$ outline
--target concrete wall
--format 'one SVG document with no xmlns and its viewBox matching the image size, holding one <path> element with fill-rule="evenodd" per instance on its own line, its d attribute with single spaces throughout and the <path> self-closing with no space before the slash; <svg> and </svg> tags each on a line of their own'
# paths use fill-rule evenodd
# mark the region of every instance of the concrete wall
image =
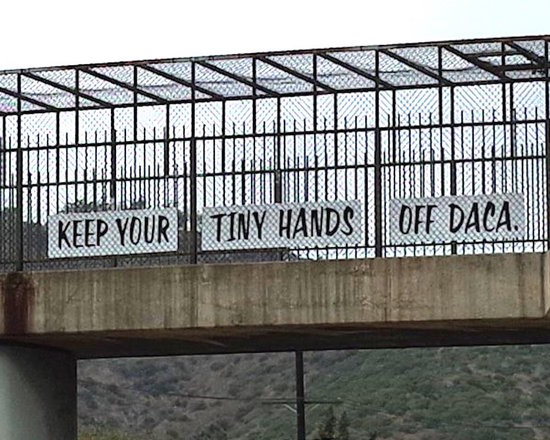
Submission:
<svg viewBox="0 0 550 440">
<path fill-rule="evenodd" d="M 208 337 L 216 329 L 223 329 L 226 334 L 247 329 L 277 331 L 299 327 L 306 330 L 338 326 L 359 331 L 375 327 L 398 328 L 405 324 L 410 328 L 447 328 L 465 326 L 522 326 L 546 328 L 546 317 L 550 304 L 548 254 L 508 254 L 497 255 L 305 262 L 212 265 L 27 273 L 0 276 L 3 299 L 0 314 L 0 328 L 5 339 L 45 343 L 37 337 L 49 335 L 48 343 L 56 346 L 54 336 L 70 335 L 72 339 L 62 347 L 78 347 L 78 338 L 95 337 L 104 339 L 126 337 L 137 339 L 177 339 Z"/>
</svg>

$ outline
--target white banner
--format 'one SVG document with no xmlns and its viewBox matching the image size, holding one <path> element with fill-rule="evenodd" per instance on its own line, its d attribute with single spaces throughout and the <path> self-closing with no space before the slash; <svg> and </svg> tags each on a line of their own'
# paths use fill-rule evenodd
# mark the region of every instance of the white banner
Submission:
<svg viewBox="0 0 550 440">
<path fill-rule="evenodd" d="M 390 201 L 390 244 L 396 245 L 405 244 L 421 244 L 459 242 L 470 242 L 508 240 L 520 239 L 524 237 L 525 229 L 525 207 L 524 195 L 516 193 L 502 194 L 459 196 L 449 196 L 430 198 L 402 199 L 395 199 Z"/>
<path fill-rule="evenodd" d="M 57 214 L 48 218 L 48 257 L 53 258 L 80 257 L 136 254 L 169 252 L 178 250 L 178 217 L 176 208 L 165 208 L 163 209 L 107 211 L 84 213 Z"/>
<path fill-rule="evenodd" d="M 347 246 L 359 244 L 363 238 L 362 204 L 358 201 L 329 201 L 311 203 L 234 206 L 205 208 L 202 217 L 201 249 L 206 250 L 263 249 L 270 248 L 305 248 L 335 246 Z"/>
</svg>

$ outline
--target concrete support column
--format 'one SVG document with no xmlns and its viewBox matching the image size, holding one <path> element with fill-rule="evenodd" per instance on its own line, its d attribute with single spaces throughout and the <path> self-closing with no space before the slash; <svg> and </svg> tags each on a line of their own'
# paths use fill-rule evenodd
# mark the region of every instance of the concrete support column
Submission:
<svg viewBox="0 0 550 440">
<path fill-rule="evenodd" d="M 13 440 L 77 440 L 76 359 L 66 352 L 15 346 L 0 346 L 0 439 Z"/>
</svg>

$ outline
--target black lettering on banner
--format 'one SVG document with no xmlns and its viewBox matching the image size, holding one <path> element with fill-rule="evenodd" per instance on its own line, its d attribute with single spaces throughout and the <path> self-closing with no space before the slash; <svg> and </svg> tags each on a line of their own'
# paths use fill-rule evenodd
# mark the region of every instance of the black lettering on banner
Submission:
<svg viewBox="0 0 550 440">
<path fill-rule="evenodd" d="M 399 229 L 402 234 L 408 234 L 410 231 L 412 223 L 412 211 L 410 207 L 406 205 L 402 205 L 399 217 Z M 408 215 L 408 222 L 406 227 L 405 228 L 405 223 L 406 215 Z"/>
<path fill-rule="evenodd" d="M 249 240 L 250 224 L 250 213 L 248 210 L 247 213 L 239 213 L 238 216 L 238 229 L 237 234 L 239 239 Z"/>
<path fill-rule="evenodd" d="M 96 238 L 97 236 L 97 243 L 96 241 L 97 246 L 100 246 L 100 239 L 107 234 L 108 231 L 108 227 L 107 223 L 103 220 L 99 219 L 97 222 L 97 233 Z"/>
<path fill-rule="evenodd" d="M 262 230 L 264 222 L 266 215 L 266 211 L 263 211 L 261 218 L 257 211 L 253 211 L 253 217 L 256 224 L 257 229 L 258 239 L 261 240 L 262 238 Z"/>
<path fill-rule="evenodd" d="M 209 217 L 216 220 L 216 238 L 217 242 L 221 242 L 222 230 L 222 218 L 226 215 L 224 214 L 214 214 L 216 215 L 212 215 Z"/>
<path fill-rule="evenodd" d="M 321 208 L 320 210 L 316 209 L 312 209 L 311 214 L 311 235 L 316 234 L 317 238 L 318 237 L 322 236 L 323 228 L 323 216 L 324 210 Z"/>
<path fill-rule="evenodd" d="M 70 221 L 64 224 L 61 220 L 58 223 L 58 248 L 61 249 L 63 242 L 67 245 L 66 246 L 70 248 L 71 246 L 68 235 L 67 236 L 67 231 L 71 223 Z"/>
<path fill-rule="evenodd" d="M 326 208 L 326 221 L 325 225 L 326 227 L 325 232 L 328 237 L 330 237 L 334 235 L 338 230 L 340 223 L 340 217 L 338 212 L 334 209 L 330 208 Z M 335 216 L 336 221 L 332 228 L 331 227 L 331 216 Z"/>
<path fill-rule="evenodd" d="M 494 226 L 491 229 L 489 221 L 489 217 L 494 217 L 496 210 L 495 204 L 491 202 L 488 202 L 485 208 L 484 214 L 483 217 L 483 224 L 484 230 L 488 232 L 492 232 L 494 230 Z"/>
<path fill-rule="evenodd" d="M 433 210 L 437 208 L 437 205 L 429 204 L 427 205 L 426 224 L 426 233 L 430 235 L 430 227 L 434 222 L 433 217 L 432 219 Z"/>
<path fill-rule="evenodd" d="M 421 219 L 422 214 L 422 210 L 426 208 L 425 207 L 424 205 L 416 205 L 415 208 L 415 225 L 414 230 L 415 234 L 418 234 L 420 229 L 420 224 L 424 222 Z"/>
<path fill-rule="evenodd" d="M 300 209 L 297 216 L 296 223 L 294 229 L 292 238 L 294 239 L 299 234 L 297 233 L 302 233 L 303 238 L 304 237 L 308 237 L 307 227 L 306 216 L 306 209 L 304 208 L 300 208 Z"/>
<path fill-rule="evenodd" d="M 83 247 L 83 245 L 79 243 L 79 238 L 84 234 L 81 232 L 79 232 L 79 226 L 82 222 L 82 220 L 74 220 L 73 223 L 73 247 L 75 248 L 79 248 Z"/>
<path fill-rule="evenodd" d="M 465 233 L 468 233 L 471 228 L 475 229 L 475 231 L 479 233 L 480 231 L 479 207 L 478 203 L 474 202 L 471 209 L 465 228 Z"/>
<path fill-rule="evenodd" d="M 282 237 L 286 234 L 286 238 L 290 238 L 291 221 L 292 215 L 292 209 L 288 209 L 290 210 L 280 210 L 279 221 L 279 236 Z"/>
<path fill-rule="evenodd" d="M 91 239 L 95 234 L 92 229 L 91 227 L 94 222 L 95 224 L 95 219 L 86 219 L 85 222 L 84 232 L 85 242 L 85 246 L 88 247 L 94 247 L 95 245 L 91 240 Z"/>
<path fill-rule="evenodd" d="M 347 236 L 350 236 L 353 232 L 353 228 L 351 222 L 355 214 L 353 208 L 349 206 L 348 206 L 344 209 L 343 216 L 343 220 L 346 228 L 348 229 L 342 229 L 342 233 Z"/>
<path fill-rule="evenodd" d="M 234 212 L 228 213 L 230 221 L 229 232 L 229 239 L 226 241 L 233 241 L 236 239 L 235 234 L 235 219 L 236 213 Z"/>
<path fill-rule="evenodd" d="M 459 231 L 464 221 L 464 216 L 465 216 L 463 211 L 459 205 L 452 203 L 448 204 L 450 211 L 449 222 L 450 220 L 449 230 L 453 233 L 455 233 Z M 460 215 L 460 219 L 456 223 L 455 214 L 458 211 Z"/>
<path fill-rule="evenodd" d="M 158 239 L 158 243 L 161 243 L 163 238 L 167 243 L 169 241 L 167 233 L 169 226 L 169 221 L 167 217 L 160 215 L 159 216 L 159 222 Z"/>
<path fill-rule="evenodd" d="M 141 236 L 141 220 L 139 217 L 133 216 L 130 221 L 130 240 L 132 244 L 136 245 L 140 242 Z"/>
<path fill-rule="evenodd" d="M 499 231 L 501 227 L 505 227 L 507 231 L 512 231 L 511 219 L 509 203 L 508 201 L 504 201 L 503 204 L 499 217 L 496 229 L 497 233 Z"/>
<path fill-rule="evenodd" d="M 155 234 L 155 216 L 145 216 L 144 221 L 144 225 L 143 234 L 145 242 L 149 244 L 153 243 Z"/>
<path fill-rule="evenodd" d="M 121 218 L 117 218 L 115 222 L 117 226 L 120 238 L 120 242 L 121 246 L 125 246 L 125 235 L 128 224 L 128 218 L 124 219 L 124 222 Z"/>
<path fill-rule="evenodd" d="M 516 238 L 522 233 L 524 213 L 524 207 L 520 202 L 521 194 L 514 194 L 469 195 L 433 197 L 403 200 L 395 199 L 391 201 L 391 211 L 392 215 L 391 224 L 391 241 L 396 244 L 400 243 L 407 244 L 418 243 L 451 242 L 459 240 L 466 242 L 477 242 L 483 240 L 492 240 L 496 238 Z"/>
</svg>

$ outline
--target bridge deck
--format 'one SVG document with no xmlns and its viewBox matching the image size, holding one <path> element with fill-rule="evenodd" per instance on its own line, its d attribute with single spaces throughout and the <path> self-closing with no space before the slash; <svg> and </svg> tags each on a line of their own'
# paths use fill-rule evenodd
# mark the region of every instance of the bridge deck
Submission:
<svg viewBox="0 0 550 440">
<path fill-rule="evenodd" d="M 550 341 L 550 320 L 546 319 L 550 305 L 549 265 L 548 254 L 503 254 L 493 255 L 356 260 L 184 266 L 0 274 L 1 302 L 0 325 L 1 341 L 34 344 L 72 351 L 80 358 L 315 349 L 427 346 L 517 343 L 541 343 Z"/>
</svg>

